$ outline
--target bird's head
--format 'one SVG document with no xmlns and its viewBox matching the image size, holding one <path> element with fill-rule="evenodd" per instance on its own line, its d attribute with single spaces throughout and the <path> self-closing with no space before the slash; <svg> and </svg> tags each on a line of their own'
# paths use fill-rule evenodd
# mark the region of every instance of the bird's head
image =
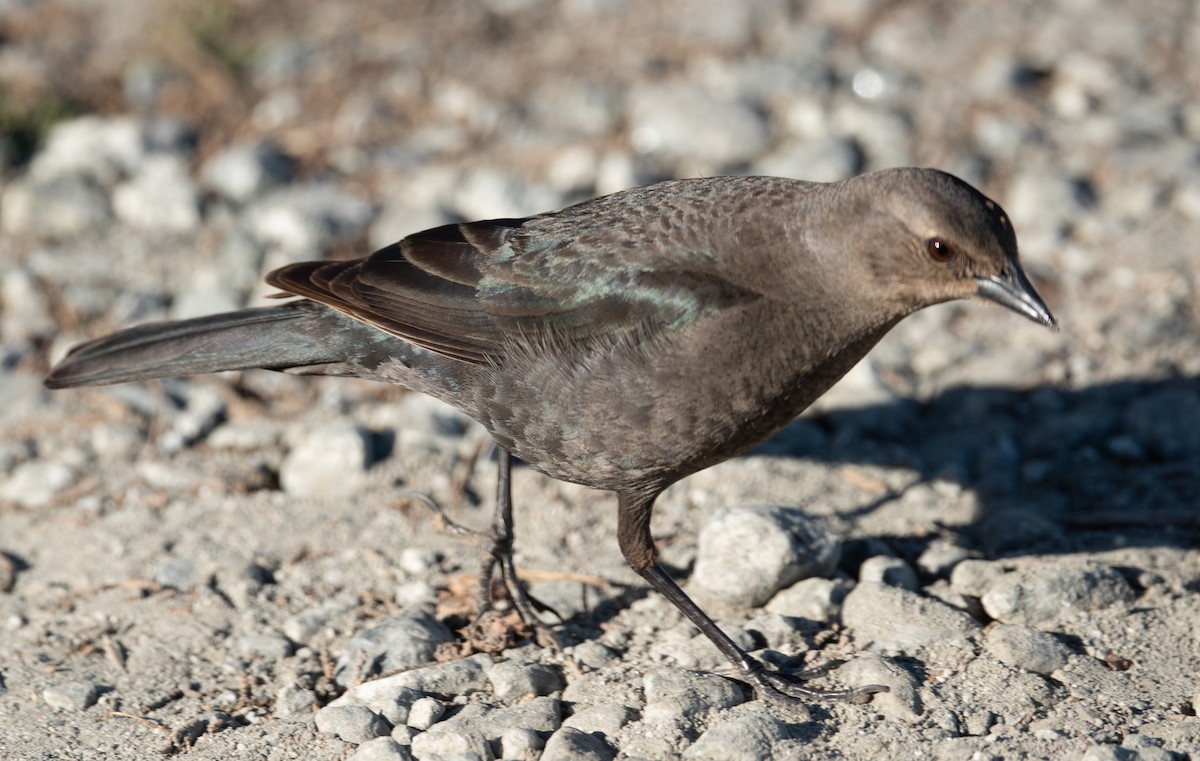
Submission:
<svg viewBox="0 0 1200 761">
<path fill-rule="evenodd" d="M 1019 262 L 1016 238 L 1012 224 L 1002 208 L 968 184 L 951 175 L 932 169 L 905 168 L 882 171 L 847 181 L 851 184 L 872 177 L 870 197 L 862 199 L 864 232 L 858 238 L 869 251 L 867 259 L 870 276 L 913 309 L 959 298 L 979 298 L 997 303 L 1040 324 L 1055 327 L 1055 319 L 1026 276 Z"/>
</svg>

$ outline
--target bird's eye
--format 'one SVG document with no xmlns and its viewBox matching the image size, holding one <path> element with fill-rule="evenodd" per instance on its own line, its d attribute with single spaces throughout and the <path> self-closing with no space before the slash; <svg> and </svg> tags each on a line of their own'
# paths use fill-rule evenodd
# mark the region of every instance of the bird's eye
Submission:
<svg viewBox="0 0 1200 761">
<path fill-rule="evenodd" d="M 941 238 L 935 237 L 928 240 L 926 245 L 928 253 L 932 259 L 938 262 L 947 262 L 954 258 L 956 251 L 951 245 Z"/>
</svg>

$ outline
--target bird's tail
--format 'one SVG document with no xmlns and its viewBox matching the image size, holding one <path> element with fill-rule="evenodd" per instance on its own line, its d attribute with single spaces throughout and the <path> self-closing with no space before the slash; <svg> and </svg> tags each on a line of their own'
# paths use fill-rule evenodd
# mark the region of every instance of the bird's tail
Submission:
<svg viewBox="0 0 1200 761">
<path fill-rule="evenodd" d="M 103 385 L 158 378 L 253 368 L 282 369 L 343 362 L 387 335 L 318 304 L 302 301 L 272 307 L 256 308 L 180 321 L 153 323 L 126 329 L 75 347 L 49 372 L 44 385 L 53 389 L 92 385 Z"/>
</svg>

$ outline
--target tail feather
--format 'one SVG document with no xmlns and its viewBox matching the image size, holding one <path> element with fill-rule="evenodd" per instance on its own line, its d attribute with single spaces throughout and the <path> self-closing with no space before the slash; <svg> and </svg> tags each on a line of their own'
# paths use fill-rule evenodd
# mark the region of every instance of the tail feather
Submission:
<svg viewBox="0 0 1200 761">
<path fill-rule="evenodd" d="M 300 301 L 278 306 L 251 309 L 175 322 L 152 323 L 123 330 L 76 347 L 50 371 L 44 385 L 53 389 L 116 383 L 249 368 L 282 369 L 350 361 L 381 342 L 395 339 L 314 302 Z"/>
</svg>

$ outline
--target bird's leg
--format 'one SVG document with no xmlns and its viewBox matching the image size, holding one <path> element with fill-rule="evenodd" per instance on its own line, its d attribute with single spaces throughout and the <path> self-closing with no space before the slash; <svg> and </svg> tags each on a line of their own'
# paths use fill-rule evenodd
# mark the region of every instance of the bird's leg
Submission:
<svg viewBox="0 0 1200 761">
<path fill-rule="evenodd" d="M 681 611 L 740 671 L 742 680 L 750 684 L 761 697 L 794 710 L 804 710 L 802 701 L 834 700 L 864 703 L 873 693 L 889 691 L 885 685 L 868 685 L 849 690 L 829 691 L 806 686 L 803 681 L 825 674 L 841 664 L 837 660 L 814 668 L 793 674 L 768 671 L 764 665 L 739 647 L 717 625 L 675 582 L 658 563 L 649 527 L 652 504 L 658 493 L 647 494 L 619 493 L 618 537 L 622 552 L 634 570 Z"/>
<path fill-rule="evenodd" d="M 564 618 L 550 607 L 530 596 L 517 576 L 516 566 L 512 560 L 512 456 L 509 451 L 497 445 L 496 458 L 499 466 L 496 479 L 496 514 L 493 518 L 491 531 L 486 534 L 485 543 L 486 555 L 480 577 L 482 585 L 482 604 L 488 604 L 492 572 L 499 566 L 500 576 L 516 610 L 524 623 L 533 629 L 539 643 L 556 643 L 549 631 L 538 620 L 535 611 L 548 611 L 560 621 Z M 487 608 L 481 605 L 480 612 L 484 612 Z"/>
</svg>

